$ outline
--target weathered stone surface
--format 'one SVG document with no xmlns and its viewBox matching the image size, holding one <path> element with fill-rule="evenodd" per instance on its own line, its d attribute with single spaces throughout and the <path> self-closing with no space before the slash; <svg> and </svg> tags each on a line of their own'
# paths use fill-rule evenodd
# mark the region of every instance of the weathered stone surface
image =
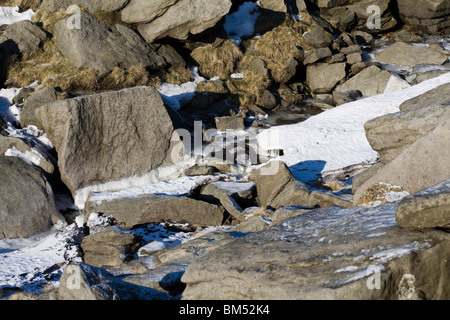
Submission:
<svg viewBox="0 0 450 320">
<path fill-rule="evenodd" d="M 353 206 L 353 202 L 349 199 L 329 193 L 315 190 L 310 193 L 309 198 L 307 203 L 312 206 L 320 205 L 321 207 L 332 206 L 338 206 L 344 208 L 349 208 Z"/>
<path fill-rule="evenodd" d="M 445 0 L 436 0 L 432 1 L 428 0 L 420 0 L 416 1 L 410 0 L 398 0 L 398 6 L 401 19 L 410 25 L 420 28 L 425 31 L 432 34 L 439 33 L 447 33 L 450 29 L 450 22 L 449 18 L 450 14 L 450 3 Z"/>
<path fill-rule="evenodd" d="M 116 11 L 122 8 L 129 0 L 108 0 L 104 1 L 80 0 L 42 0 L 40 7 L 40 9 L 46 11 L 55 12 L 61 9 L 66 10 L 69 6 L 74 5 L 88 9 L 88 11 L 93 12 L 100 10 L 109 12 Z"/>
<path fill-rule="evenodd" d="M 364 127 L 366 131 L 366 136 L 372 148 L 379 153 L 381 162 L 387 164 L 396 157 L 405 149 L 421 137 L 426 135 L 432 131 L 437 127 L 449 106 L 432 106 L 430 107 L 425 107 L 405 112 L 401 112 L 387 115 L 373 119 L 365 123 Z"/>
<path fill-rule="evenodd" d="M 323 27 L 319 26 L 313 28 L 308 32 L 303 35 L 303 37 L 304 41 L 309 45 L 315 48 L 319 48 L 328 47 L 332 42 L 332 35 L 326 31 Z"/>
<path fill-rule="evenodd" d="M 420 95 L 414 98 L 408 100 L 402 103 L 399 107 L 400 111 L 405 112 L 411 111 L 420 108 L 427 106 L 450 105 L 450 82 L 439 86 Z"/>
<path fill-rule="evenodd" d="M 395 44 L 388 48 L 376 54 L 375 53 L 375 58 L 380 61 L 384 62 L 413 67 L 420 64 L 441 65 L 448 61 L 448 56 L 435 50 L 432 48 L 428 48 L 411 45 L 401 42 L 396 42 Z"/>
<path fill-rule="evenodd" d="M 141 176 L 163 165 L 167 157 L 174 128 L 170 110 L 166 108 L 156 89 L 152 87 L 139 87 L 120 91 L 98 94 L 53 102 L 36 109 L 36 116 L 55 147 L 58 154 L 58 165 L 62 179 L 70 189 L 73 195 L 80 189 L 135 176 Z"/>
<path fill-rule="evenodd" d="M 357 63 L 362 62 L 362 55 L 359 53 L 353 53 L 348 55 L 346 60 L 348 64 L 352 65 Z"/>
<path fill-rule="evenodd" d="M 60 280 L 60 286 L 58 294 L 60 300 L 172 300 L 172 297 L 166 293 L 157 290 L 136 285 L 129 283 L 114 277 L 104 269 L 84 264 L 71 263 L 66 266 Z"/>
<path fill-rule="evenodd" d="M 188 267 L 181 280 L 188 285 L 183 293 L 183 300 L 219 299 L 283 300 L 300 299 L 310 300 L 345 299 L 410 299 L 419 296 L 428 299 L 448 299 L 450 293 L 448 289 L 436 290 L 436 288 L 447 288 L 449 284 L 449 260 L 444 257 L 449 255 L 449 234 L 441 231 L 433 230 L 426 232 L 402 229 L 395 224 L 396 203 L 369 209 L 359 207 L 348 209 L 341 209 L 331 207 L 314 210 L 284 221 L 261 232 L 253 233 L 215 250 L 197 260 Z M 380 290 L 373 290 L 375 272 L 380 272 Z M 413 285 L 409 292 L 405 277 L 413 279 Z"/>
<path fill-rule="evenodd" d="M 437 185 L 421 191 L 405 198 L 401 200 L 397 209 L 396 218 L 397 224 L 405 228 L 423 228 L 446 227 L 450 226 L 450 179 L 447 179 Z"/>
<path fill-rule="evenodd" d="M 108 201 L 99 202 L 88 200 L 85 207 L 85 212 L 100 212 L 106 215 L 115 217 L 118 226 L 127 229 L 133 228 L 133 226 L 150 223 L 166 222 L 187 223 L 193 227 L 204 226 L 215 226 L 222 225 L 224 218 L 224 210 L 219 206 L 202 201 L 180 196 L 147 195 L 136 198 L 119 198 Z"/>
<path fill-rule="evenodd" d="M 276 210 L 271 218 L 272 222 L 273 225 L 281 222 L 287 219 L 303 214 L 307 213 L 313 209 L 313 207 L 308 205 L 292 205 L 294 206 L 290 206 L 282 207 Z"/>
<path fill-rule="evenodd" d="M 199 0 L 178 0 L 171 5 L 160 15 L 151 19 L 153 15 L 153 10 L 149 10 L 150 14 L 150 20 L 146 16 L 144 20 L 150 22 L 138 25 L 138 31 L 149 44 L 158 39 L 166 37 L 170 37 L 178 39 L 186 39 L 189 34 L 197 34 L 216 25 L 219 20 L 228 13 L 231 7 L 231 0 L 214 0 L 206 2 Z M 159 9 L 168 1 L 158 1 Z M 135 10 L 139 10 L 137 1 L 130 4 L 135 4 Z M 145 3 L 143 0 L 138 3 Z"/>
<path fill-rule="evenodd" d="M 449 111 L 447 111 L 439 125 L 430 133 L 418 139 L 412 144 L 401 152 L 397 157 L 387 164 L 380 168 L 354 192 L 354 200 L 357 205 L 358 201 L 368 189 L 375 184 L 382 182 L 401 187 L 406 191 L 412 194 L 437 184 L 442 181 L 443 178 L 450 177 L 450 166 L 448 160 L 450 156 L 450 141 L 447 136 L 450 131 L 450 122 Z"/>
<path fill-rule="evenodd" d="M 32 22 L 27 20 L 23 20 L 11 24 L 6 28 L 5 32 L 5 36 L 9 39 L 13 40 L 17 45 L 21 53 L 32 51 L 37 48 L 42 42 L 47 37 L 44 31 Z"/>
<path fill-rule="evenodd" d="M 333 94 L 333 99 L 336 104 L 336 105 L 340 105 L 354 101 L 358 100 L 362 97 L 362 93 L 358 90 L 348 90 L 344 91 L 334 91 Z"/>
<path fill-rule="evenodd" d="M 270 207 L 277 209 L 281 207 L 302 204 L 307 204 L 309 201 L 310 191 L 309 193 L 309 188 L 302 183 L 296 180 L 292 180 L 287 184 L 279 194 L 275 197 L 273 199 L 270 203 Z"/>
<path fill-rule="evenodd" d="M 226 116 L 222 117 L 216 117 L 215 119 L 216 127 L 219 131 L 224 132 L 228 130 L 237 130 L 241 131 L 245 129 L 244 123 L 244 119 L 242 117 L 238 116 Z"/>
<path fill-rule="evenodd" d="M 323 48 L 316 49 L 305 55 L 305 59 L 303 60 L 303 64 L 305 65 L 312 64 L 322 59 L 333 56 L 331 50 L 327 47 Z"/>
<path fill-rule="evenodd" d="M 46 87 L 26 98 L 24 101 L 22 109 L 20 116 L 20 122 L 23 128 L 29 125 L 34 125 L 41 128 L 41 123 L 37 120 L 35 114 L 35 110 L 39 107 L 43 105 L 54 101 L 57 99 L 56 94 L 54 87 Z"/>
<path fill-rule="evenodd" d="M 358 20 L 357 25 L 354 27 L 358 30 L 364 31 L 370 33 L 378 33 L 389 30 L 397 25 L 397 21 L 394 16 L 391 10 L 391 0 L 361 0 L 357 1 L 353 1 L 349 4 L 344 7 L 356 13 Z M 379 21 L 373 21 L 378 15 Z M 368 11 L 371 5 L 375 7 L 371 7 L 372 11 Z M 375 22 L 379 22 L 379 25 L 376 25 Z"/>
<path fill-rule="evenodd" d="M 330 93 L 333 89 L 339 82 L 345 78 L 346 74 L 345 67 L 346 69 L 346 63 L 338 63 L 332 64 L 320 63 L 318 64 L 310 65 L 307 69 L 307 82 L 310 87 L 314 93 Z"/>
<path fill-rule="evenodd" d="M 107 72 L 111 71 L 116 67 L 125 68 L 138 65 L 155 69 L 160 69 L 164 67 L 165 63 L 164 59 L 160 56 L 151 48 L 132 30 L 122 25 L 111 26 L 98 20 L 93 16 L 85 12 L 81 12 L 80 18 L 80 28 L 69 29 L 67 19 L 60 20 L 56 24 L 54 30 L 54 34 L 56 41 L 56 48 L 64 56 L 72 60 L 77 68 L 93 68 L 102 72 Z"/>
<path fill-rule="evenodd" d="M 26 238 L 31 236 L 48 230 L 54 225 L 65 225 L 65 220 L 57 209 L 54 201 L 52 189 L 42 171 L 35 167 L 29 165 L 17 158 L 11 157 L 0 156 L 0 199 L 0 239 L 7 238 Z"/>
<path fill-rule="evenodd" d="M 135 252 L 139 244 L 137 238 L 130 232 L 119 228 L 115 226 L 107 227 L 96 233 L 91 234 L 83 239 L 81 246 L 84 254 L 83 258 L 85 263 L 98 267 L 107 266 L 117 266 L 128 260 L 131 260 L 132 256 Z"/>
<path fill-rule="evenodd" d="M 362 93 L 364 97 L 368 97 L 379 94 L 383 93 L 391 76 L 390 72 L 381 69 L 375 66 L 371 66 L 363 70 L 353 77 L 348 80 L 343 84 L 336 87 L 336 91 L 354 90 L 358 90 Z"/>
</svg>

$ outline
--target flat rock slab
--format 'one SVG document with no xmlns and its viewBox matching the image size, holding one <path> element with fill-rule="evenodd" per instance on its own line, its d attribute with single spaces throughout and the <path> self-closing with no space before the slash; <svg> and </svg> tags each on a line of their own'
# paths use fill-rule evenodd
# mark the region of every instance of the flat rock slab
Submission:
<svg viewBox="0 0 450 320">
<path fill-rule="evenodd" d="M 448 61 L 448 56 L 435 50 L 431 48 L 422 47 L 414 45 L 410 45 L 402 42 L 398 42 L 390 47 L 376 54 L 375 53 L 375 58 L 380 61 L 387 63 L 391 63 L 401 65 L 414 67 L 414 66 L 422 64 L 441 65 Z"/>
<path fill-rule="evenodd" d="M 189 266 L 181 280 L 188 285 L 183 293 L 183 299 L 221 299 L 276 299 L 280 300 L 303 299 L 406 299 L 420 296 L 427 299 L 448 299 L 450 291 L 436 289 L 450 286 L 450 261 L 448 260 L 450 234 L 432 229 L 426 232 L 403 229 L 396 225 L 395 218 L 397 202 L 373 208 L 358 207 L 347 209 L 330 207 L 313 210 L 282 222 L 261 232 L 254 233 L 241 238 L 206 255 Z"/>
</svg>

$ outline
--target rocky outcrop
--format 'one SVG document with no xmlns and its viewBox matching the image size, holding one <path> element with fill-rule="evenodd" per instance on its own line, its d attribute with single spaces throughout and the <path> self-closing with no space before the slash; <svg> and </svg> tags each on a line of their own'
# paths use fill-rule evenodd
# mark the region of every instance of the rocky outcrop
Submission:
<svg viewBox="0 0 450 320">
<path fill-rule="evenodd" d="M 56 46 L 62 55 L 72 60 L 77 68 L 92 68 L 104 72 L 112 71 L 116 67 L 127 68 L 133 66 L 139 66 L 148 67 L 155 70 L 165 68 L 165 62 L 163 58 L 157 54 L 155 50 L 146 44 L 134 31 L 123 25 L 112 26 L 98 20 L 92 15 L 82 11 L 79 18 L 80 24 L 80 28 L 71 28 L 67 18 L 56 23 L 54 30 L 54 34 L 56 41 Z"/>
<path fill-rule="evenodd" d="M 450 179 L 448 179 L 436 185 L 416 193 L 401 200 L 397 209 L 396 218 L 397 224 L 405 228 L 425 228 L 446 227 L 450 227 Z"/>
<path fill-rule="evenodd" d="M 170 161 L 169 149 L 171 145 L 171 139 L 175 128 L 171 117 L 172 111 L 165 106 L 158 92 L 152 87 L 130 88 L 122 91 L 99 94 L 58 101 L 42 106 L 36 110 L 36 116 L 55 147 L 58 154 L 58 165 L 62 179 L 74 195 L 80 189 L 131 177 L 142 176 Z"/>
<path fill-rule="evenodd" d="M 203 226 L 217 226 L 222 225 L 224 218 L 224 210 L 219 206 L 205 202 L 181 196 L 147 195 L 136 198 L 119 198 L 108 201 L 92 201 L 88 200 L 85 209 L 87 218 L 89 213 L 94 212 L 100 212 L 105 215 L 114 217 L 119 227 L 129 229 L 135 226 L 143 224 L 163 222 L 186 223 L 194 227 Z"/>
<path fill-rule="evenodd" d="M 412 26 L 419 28 L 428 33 L 435 34 L 444 34 L 449 32 L 450 28 L 450 3 L 445 0 L 435 0 L 437 1 L 421 0 L 416 1 L 410 0 L 398 0 L 398 7 L 400 16 L 403 21 Z"/>
<path fill-rule="evenodd" d="M 448 61 L 448 56 L 432 48 L 421 47 L 400 42 L 396 42 L 395 44 L 384 50 L 376 54 L 375 53 L 375 58 L 383 62 L 413 67 L 422 64 L 441 65 Z"/>
<path fill-rule="evenodd" d="M 330 93 L 335 87 L 338 83 L 346 77 L 346 63 L 341 63 L 329 64 L 323 63 L 321 64 L 315 64 L 307 67 L 307 82 L 311 89 L 315 93 Z"/>
<path fill-rule="evenodd" d="M 395 218 L 397 204 L 388 204 L 377 208 L 367 209 L 359 207 L 348 209 L 339 209 L 332 207 L 313 210 L 284 221 L 263 231 L 251 234 L 213 251 L 189 265 L 181 280 L 187 285 L 183 293 L 183 299 L 188 300 L 216 299 L 220 300 L 235 299 L 266 300 L 301 300 L 354 299 L 358 300 L 377 299 L 448 299 L 448 290 L 435 290 L 448 282 L 450 269 L 448 259 L 441 259 L 449 254 L 449 234 L 435 229 L 425 233 L 419 231 L 403 229 L 396 225 Z M 405 279 L 411 279 L 412 283 L 407 283 Z"/>
<path fill-rule="evenodd" d="M 0 187 L 0 239 L 7 238 L 26 238 L 31 236 L 48 230 L 55 225 L 60 227 L 65 225 L 65 220 L 57 209 L 53 196 L 53 191 L 43 172 L 37 168 L 27 164 L 23 161 L 15 157 L 6 157 L 2 155 L 0 158 L 0 168 L 1 172 Z"/>
<path fill-rule="evenodd" d="M 207 3 L 199 0 L 190 1 L 184 0 L 175 0 L 151 2 L 137 0 L 130 2 L 126 8 L 122 11 L 122 20 L 125 22 L 142 23 L 138 26 L 138 31 L 147 42 L 151 43 L 158 39 L 166 37 L 170 37 L 178 39 L 186 39 L 189 34 L 197 34 L 216 25 L 219 20 L 228 13 L 231 7 L 231 0 L 224 1 L 220 0 L 208 1 Z"/>
<path fill-rule="evenodd" d="M 389 80 L 391 75 L 388 71 L 382 70 L 375 66 L 371 66 L 366 68 L 351 78 L 341 85 L 336 86 L 336 91 L 357 90 L 361 92 L 364 97 L 369 97 L 375 95 L 380 94 L 384 92 Z"/>
<path fill-rule="evenodd" d="M 5 33 L 6 38 L 10 39 L 16 43 L 20 52 L 23 53 L 30 52 L 38 48 L 39 46 L 47 37 L 46 33 L 34 23 L 28 20 L 24 20 L 13 23 L 6 28 Z"/>
<path fill-rule="evenodd" d="M 125 6 L 128 0 L 111 0 L 101 1 L 79 0 L 42 0 L 39 9 L 51 12 L 55 12 L 62 9 L 64 10 L 68 9 L 72 5 L 74 5 L 85 8 L 90 12 L 94 12 L 99 10 L 104 11 L 111 12 L 119 10 Z"/>
</svg>

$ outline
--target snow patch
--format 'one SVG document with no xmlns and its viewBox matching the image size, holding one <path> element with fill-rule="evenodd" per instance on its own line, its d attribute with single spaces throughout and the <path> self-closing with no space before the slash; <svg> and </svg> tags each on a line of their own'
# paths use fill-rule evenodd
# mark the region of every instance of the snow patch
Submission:
<svg viewBox="0 0 450 320">
<path fill-rule="evenodd" d="M 32 9 L 30 9 L 24 12 L 20 12 L 20 10 L 18 6 L 14 7 L 0 7 L 0 25 L 8 25 L 18 21 L 29 20 L 31 21 L 35 13 Z"/>
<path fill-rule="evenodd" d="M 251 2 L 247 1 L 240 5 L 237 11 L 227 15 L 225 18 L 224 29 L 226 30 L 228 37 L 235 45 L 239 47 L 242 41 L 242 38 L 246 36 L 252 36 L 255 31 L 255 24 L 260 14 L 258 10 L 259 10 L 259 2 Z"/>
</svg>

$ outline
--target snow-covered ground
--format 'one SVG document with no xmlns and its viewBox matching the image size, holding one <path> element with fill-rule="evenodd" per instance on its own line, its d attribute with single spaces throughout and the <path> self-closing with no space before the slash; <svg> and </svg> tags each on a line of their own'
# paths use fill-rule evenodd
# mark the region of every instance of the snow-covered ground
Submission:
<svg viewBox="0 0 450 320">
<path fill-rule="evenodd" d="M 24 20 L 31 20 L 35 13 L 34 11 L 30 9 L 24 12 L 20 12 L 19 7 L 15 6 L 17 7 L 0 7 L 0 25 L 8 25 L 13 23 L 16 22 Z"/>
<path fill-rule="evenodd" d="M 297 124 L 273 127 L 262 132 L 258 135 L 259 153 L 270 154 L 272 150 L 282 149 L 284 154 L 276 158 L 285 162 L 299 181 L 312 182 L 325 171 L 335 170 L 362 163 L 372 164 L 378 161 L 378 153 L 372 149 L 366 137 L 364 129 L 364 123 L 372 119 L 386 114 L 399 112 L 400 104 L 440 85 L 450 82 L 450 72 L 436 78 L 425 81 L 415 86 L 399 91 L 386 93 L 345 104 L 326 111 Z"/>
</svg>

